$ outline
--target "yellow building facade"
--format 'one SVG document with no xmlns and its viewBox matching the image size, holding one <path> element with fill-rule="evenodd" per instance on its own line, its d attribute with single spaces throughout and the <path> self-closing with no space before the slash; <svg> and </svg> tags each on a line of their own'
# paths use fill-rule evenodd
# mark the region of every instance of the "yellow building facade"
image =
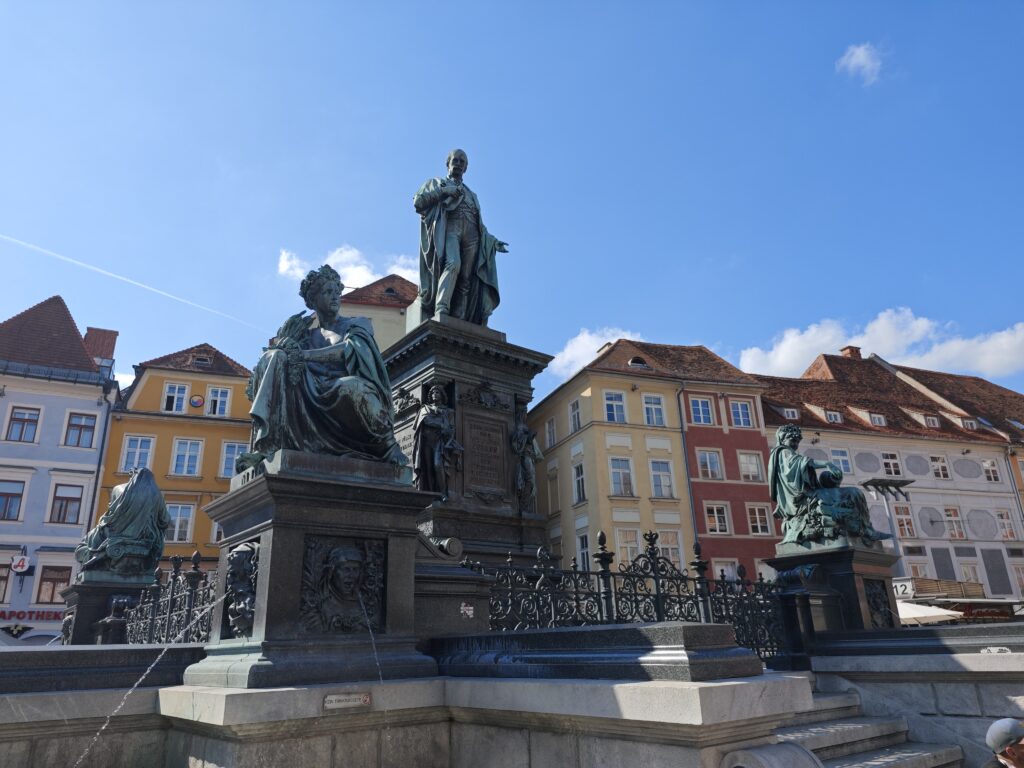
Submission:
<svg viewBox="0 0 1024 768">
<path fill-rule="evenodd" d="M 248 414 L 249 404 L 245 391 L 250 371 L 206 343 L 134 366 L 136 377 L 114 410 L 102 475 L 102 483 L 93 526 L 109 505 L 112 488 L 127 481 L 131 468 L 146 467 L 152 471 L 167 503 L 172 525 L 165 535 L 164 562 L 174 554 L 189 558 L 197 549 L 205 559 L 216 560 L 219 534 L 202 508 L 228 490 L 236 456 L 249 448 L 251 425 Z"/>
<path fill-rule="evenodd" d="M 661 553 L 680 566 L 684 565 L 694 541 L 677 400 L 678 383 L 647 370 L 612 370 L 615 366 L 590 365 L 561 386 L 529 412 L 529 425 L 537 434 L 545 456 L 537 467 L 538 509 L 547 517 L 549 542 L 566 567 L 575 557 L 580 568 L 593 568 L 592 556 L 598 549 L 598 532 L 605 532 L 608 549 L 616 552 L 618 562 L 630 562 L 644 547 L 643 532 L 658 531 Z M 597 362 L 609 362 L 606 355 Z"/>
</svg>

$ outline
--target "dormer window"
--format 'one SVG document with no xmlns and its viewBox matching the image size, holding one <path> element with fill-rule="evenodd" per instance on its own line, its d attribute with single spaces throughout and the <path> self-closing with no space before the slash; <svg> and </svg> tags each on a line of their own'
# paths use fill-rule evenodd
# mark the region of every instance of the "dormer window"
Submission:
<svg viewBox="0 0 1024 768">
<path fill-rule="evenodd" d="M 397 297 L 397 291 L 392 287 L 386 287 L 383 292 L 385 296 L 392 297 Z"/>
<path fill-rule="evenodd" d="M 826 410 L 826 420 L 828 423 L 841 424 L 843 421 L 842 414 L 838 411 L 830 410 Z"/>
<path fill-rule="evenodd" d="M 973 431 L 977 430 L 978 426 L 977 421 L 971 418 L 962 418 L 962 425 L 964 429 Z"/>
<path fill-rule="evenodd" d="M 940 427 L 940 422 L 938 417 L 932 416 L 925 416 L 925 422 L 926 426 L 930 428 L 937 429 Z"/>
<path fill-rule="evenodd" d="M 785 419 L 792 420 L 797 420 L 799 417 L 799 410 L 792 408 L 783 408 L 783 415 Z"/>
<path fill-rule="evenodd" d="M 870 421 L 873 426 L 884 427 L 887 425 L 886 417 L 884 415 L 875 413 L 870 413 Z"/>
<path fill-rule="evenodd" d="M 198 367 L 211 367 L 212 363 L 212 358 L 208 356 L 200 356 L 198 355 L 193 357 L 193 364 Z"/>
<path fill-rule="evenodd" d="M 645 360 L 642 357 L 636 356 L 631 358 L 628 363 L 629 367 L 640 368 L 649 368 L 649 367 Z"/>
</svg>

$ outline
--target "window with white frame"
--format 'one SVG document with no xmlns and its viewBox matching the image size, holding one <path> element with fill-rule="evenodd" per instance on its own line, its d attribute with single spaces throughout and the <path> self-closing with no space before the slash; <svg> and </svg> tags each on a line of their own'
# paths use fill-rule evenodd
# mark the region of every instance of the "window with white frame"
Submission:
<svg viewBox="0 0 1024 768">
<path fill-rule="evenodd" d="M 661 395 L 656 395 L 644 394 L 643 399 L 645 424 L 651 426 L 665 426 L 663 399 Z"/>
<path fill-rule="evenodd" d="M 710 425 L 714 423 L 711 400 L 707 398 L 690 397 L 691 419 L 694 424 Z"/>
<path fill-rule="evenodd" d="M 223 445 L 220 466 L 220 477 L 234 477 L 236 461 L 243 453 L 247 452 L 249 447 L 247 443 L 231 442 L 226 442 L 221 445 Z"/>
<path fill-rule="evenodd" d="M 705 509 L 706 525 L 709 534 L 726 534 L 730 533 L 729 520 L 729 514 L 727 505 L 719 503 L 705 503 Z"/>
<path fill-rule="evenodd" d="M 955 507 L 944 507 L 944 518 L 947 534 L 950 539 L 959 539 L 961 540 L 966 538 L 965 531 L 959 508 Z"/>
<path fill-rule="evenodd" d="M 938 417 L 932 416 L 925 416 L 925 423 L 928 428 L 938 429 L 940 426 L 940 421 Z"/>
<path fill-rule="evenodd" d="M 25 483 L 21 481 L 4 480 L 0 480 L 0 521 L 17 521 L 20 516 L 20 510 L 25 488 Z"/>
<path fill-rule="evenodd" d="M 946 457 L 941 455 L 930 455 L 929 460 L 932 473 L 934 478 L 949 480 L 951 477 Z"/>
<path fill-rule="evenodd" d="M 975 419 L 967 418 L 962 418 L 962 425 L 964 429 L 971 431 L 977 430 L 977 422 Z"/>
<path fill-rule="evenodd" d="M 732 422 L 733 427 L 753 427 L 753 422 L 752 405 L 749 401 L 741 400 L 733 400 L 729 402 Z"/>
<path fill-rule="evenodd" d="M 617 423 L 626 423 L 625 402 L 625 395 L 621 392 L 605 392 L 604 395 L 606 415 L 606 421 Z"/>
<path fill-rule="evenodd" d="M 894 504 L 893 508 L 893 512 L 900 538 L 904 539 L 911 538 L 916 538 L 916 534 L 911 507 L 906 504 Z"/>
<path fill-rule="evenodd" d="M 549 448 L 553 447 L 556 442 L 556 426 L 554 417 L 547 420 L 545 427 L 546 447 Z"/>
<path fill-rule="evenodd" d="M 761 559 L 756 558 L 754 562 L 756 575 L 758 578 L 762 578 L 766 581 L 774 581 L 777 577 L 777 571 Z"/>
<path fill-rule="evenodd" d="M 663 460 L 651 460 L 650 463 L 652 486 L 652 495 L 657 498 L 673 498 L 673 480 L 671 462 Z"/>
<path fill-rule="evenodd" d="M 184 413 L 188 392 L 188 385 L 169 382 L 165 386 L 164 394 L 163 411 L 174 413 Z"/>
<path fill-rule="evenodd" d="M 122 452 L 121 471 L 126 472 L 136 468 L 151 468 L 151 459 L 153 447 L 153 438 L 144 436 L 126 435 Z"/>
<path fill-rule="evenodd" d="M 170 519 L 170 524 L 166 536 L 166 541 L 177 542 L 189 542 L 190 540 L 192 518 L 193 518 L 194 505 L 173 503 L 175 504 L 167 504 L 167 508 Z"/>
<path fill-rule="evenodd" d="M 750 452 L 740 451 L 738 455 L 741 479 L 745 481 L 759 482 L 763 482 L 764 478 L 763 464 L 761 454 L 757 452 Z"/>
<path fill-rule="evenodd" d="M 64 445 L 69 447 L 92 448 L 96 423 L 96 414 L 70 413 L 65 434 Z"/>
<path fill-rule="evenodd" d="M 723 480 L 722 459 L 721 454 L 718 450 L 702 449 L 698 449 L 697 454 L 700 479 Z"/>
<path fill-rule="evenodd" d="M 55 487 L 53 501 L 51 506 L 50 523 L 69 524 L 78 525 L 83 495 L 83 486 L 58 484 Z"/>
<path fill-rule="evenodd" d="M 723 578 L 728 581 L 734 581 L 738 579 L 738 570 L 739 564 L 737 559 L 712 559 L 710 578 L 717 580 Z"/>
<path fill-rule="evenodd" d="M 609 459 L 611 483 L 611 491 L 613 496 L 633 496 L 632 473 L 631 460 L 627 458 L 613 457 Z"/>
<path fill-rule="evenodd" d="M 10 565 L 4 564 L 0 564 L 0 604 L 4 604 L 7 603 L 7 593 L 10 580 Z"/>
<path fill-rule="evenodd" d="M 70 567 L 43 565 L 41 569 L 36 604 L 63 604 L 65 599 L 59 593 L 69 585 L 72 568 Z"/>
<path fill-rule="evenodd" d="M 230 389 L 212 387 L 208 389 L 207 410 L 207 415 L 217 417 L 227 417 L 229 413 Z"/>
<path fill-rule="evenodd" d="M 590 561 L 589 542 L 589 538 L 588 533 L 577 534 L 577 563 L 580 570 L 588 570 Z"/>
<path fill-rule="evenodd" d="M 838 424 L 843 422 L 842 415 L 839 411 L 830 410 L 826 410 L 826 421 L 829 423 L 833 423 Z"/>
<path fill-rule="evenodd" d="M 1004 540 L 1018 540 L 1017 532 L 1012 520 L 1009 510 L 1005 509 L 996 509 L 994 512 L 997 522 L 999 531 L 999 537 Z"/>
<path fill-rule="evenodd" d="M 768 536 L 772 535 L 771 519 L 768 505 L 749 505 L 747 508 L 749 531 L 751 535 L 762 536 Z"/>
<path fill-rule="evenodd" d="M 212 522 L 211 527 L 211 543 L 215 543 L 219 542 L 223 539 L 224 535 L 223 529 L 220 524 L 216 522 Z"/>
<path fill-rule="evenodd" d="M 991 459 L 983 459 L 981 463 L 983 468 L 985 479 L 989 482 L 1000 482 L 1001 479 L 996 461 Z"/>
<path fill-rule="evenodd" d="M 830 449 L 830 458 L 831 462 L 839 467 L 844 474 L 852 474 L 852 464 L 850 460 L 849 452 L 847 449 L 835 448 Z"/>
<path fill-rule="evenodd" d="M 979 576 L 978 566 L 976 562 L 962 561 L 959 564 L 960 568 L 961 580 L 965 582 L 981 583 L 981 580 Z"/>
<path fill-rule="evenodd" d="M 175 439 L 172 470 L 171 474 L 186 476 L 195 476 L 199 474 L 200 459 L 202 448 L 202 440 Z"/>
<path fill-rule="evenodd" d="M 674 529 L 658 529 L 658 548 L 660 556 L 667 558 L 670 561 L 678 568 L 682 568 L 681 555 L 681 541 L 679 531 Z"/>
<path fill-rule="evenodd" d="M 795 420 L 799 419 L 799 410 L 791 408 L 783 408 L 783 416 L 788 420 Z"/>
<path fill-rule="evenodd" d="M 885 427 L 887 424 L 886 418 L 884 415 L 876 413 L 870 413 L 870 423 L 875 426 L 881 427 Z"/>
<path fill-rule="evenodd" d="M 576 504 L 586 501 L 585 485 L 584 468 L 582 463 L 573 465 L 573 503 Z"/>
<path fill-rule="evenodd" d="M 580 404 L 578 398 L 570 402 L 569 409 L 570 433 L 575 433 L 581 429 L 581 425 Z"/>
<path fill-rule="evenodd" d="M 39 408 L 13 407 L 10 412 L 6 436 L 6 440 L 16 442 L 35 443 L 41 412 Z"/>
<path fill-rule="evenodd" d="M 641 551 L 640 540 L 640 533 L 639 529 L 622 528 L 616 528 L 617 558 L 618 562 L 628 564 L 633 562 L 639 555 Z"/>
<path fill-rule="evenodd" d="M 912 577 L 919 578 L 929 578 L 929 566 L 927 562 L 920 562 L 922 561 L 914 562 L 909 562 L 910 574 Z"/>
<path fill-rule="evenodd" d="M 902 476 L 902 471 L 898 454 L 894 452 L 882 452 L 882 457 L 883 471 L 886 476 Z"/>
</svg>

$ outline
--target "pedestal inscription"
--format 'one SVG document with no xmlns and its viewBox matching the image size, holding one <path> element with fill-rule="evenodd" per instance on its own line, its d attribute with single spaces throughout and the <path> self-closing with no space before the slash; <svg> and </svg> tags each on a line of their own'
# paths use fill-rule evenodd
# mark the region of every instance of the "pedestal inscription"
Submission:
<svg viewBox="0 0 1024 768">
<path fill-rule="evenodd" d="M 465 422 L 466 444 L 467 448 L 465 457 L 467 490 L 473 489 L 490 490 L 503 490 L 506 484 L 504 476 L 505 460 L 505 431 L 502 424 L 489 420 L 471 417 L 466 417 Z"/>
<path fill-rule="evenodd" d="M 386 542 L 382 540 L 347 538 L 348 537 L 306 536 L 300 599 L 300 620 L 308 633 L 329 634 L 360 633 L 369 630 L 380 633 L 385 590 L 385 560 Z"/>
</svg>

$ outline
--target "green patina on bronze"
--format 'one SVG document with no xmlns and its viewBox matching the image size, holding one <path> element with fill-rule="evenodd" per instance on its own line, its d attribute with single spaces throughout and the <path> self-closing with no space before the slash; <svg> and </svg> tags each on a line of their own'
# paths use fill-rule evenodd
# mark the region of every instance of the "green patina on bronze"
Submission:
<svg viewBox="0 0 1024 768">
<path fill-rule="evenodd" d="M 447 315 L 484 326 L 500 300 L 497 277 L 496 252 L 507 252 L 507 243 L 500 241 L 488 232 L 482 221 L 478 197 L 462 181 L 463 174 L 468 167 L 468 157 L 464 151 L 456 148 L 448 156 L 448 177 L 428 179 L 414 196 L 414 208 L 421 217 L 420 258 L 420 288 L 419 297 L 423 319 L 435 315 Z"/>
<path fill-rule="evenodd" d="M 310 272 L 302 282 L 300 292 L 312 314 L 299 313 L 287 319 L 253 370 L 247 393 L 252 401 L 250 412 L 253 422 L 253 451 L 239 458 L 239 470 L 256 465 L 279 449 L 378 460 L 403 465 L 408 463 L 394 437 L 390 380 L 367 318 L 339 316 L 343 287 L 339 274 L 327 264 Z"/>
<path fill-rule="evenodd" d="M 834 463 L 815 460 L 796 452 L 803 437 L 799 426 L 788 424 L 777 429 L 777 445 L 771 450 L 769 466 L 769 488 L 771 499 L 777 504 L 773 515 L 782 521 L 783 539 L 780 546 L 795 544 L 809 548 L 813 545 L 837 545 L 845 542 L 873 546 L 880 540 L 892 538 L 891 534 L 878 532 L 871 524 L 867 502 L 861 489 L 840 487 L 843 476 L 842 470 Z"/>
</svg>

